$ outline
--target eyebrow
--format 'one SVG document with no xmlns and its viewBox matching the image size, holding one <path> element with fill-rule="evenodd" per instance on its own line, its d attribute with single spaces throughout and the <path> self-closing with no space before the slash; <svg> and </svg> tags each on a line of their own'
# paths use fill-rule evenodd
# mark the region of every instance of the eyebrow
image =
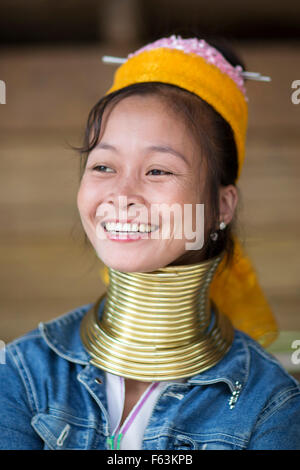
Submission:
<svg viewBox="0 0 300 470">
<path fill-rule="evenodd" d="M 181 153 L 169 146 L 164 144 L 162 145 L 153 145 L 146 147 L 146 150 L 154 152 L 169 153 L 181 159 L 188 165 L 189 165 L 188 159 Z M 108 144 L 104 142 L 99 142 L 101 143 L 97 144 L 96 148 L 99 149 L 111 150 L 115 152 L 118 152 L 117 148 L 112 145 Z"/>
<path fill-rule="evenodd" d="M 167 145 L 154 145 L 146 148 L 151 151 L 165 153 L 169 153 L 180 158 L 181 159 L 188 165 L 189 165 L 189 163 L 186 157 L 180 152 Z"/>
</svg>

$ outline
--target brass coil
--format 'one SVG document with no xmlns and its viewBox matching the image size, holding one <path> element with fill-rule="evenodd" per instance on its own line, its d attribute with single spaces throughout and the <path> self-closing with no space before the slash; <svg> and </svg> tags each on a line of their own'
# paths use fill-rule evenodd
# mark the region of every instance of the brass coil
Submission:
<svg viewBox="0 0 300 470">
<path fill-rule="evenodd" d="M 221 258 L 220 256 L 194 265 L 176 266 L 168 266 L 151 273 L 124 273 L 109 268 L 110 282 L 107 291 L 83 318 L 81 326 L 81 339 L 91 358 L 90 362 L 97 367 L 117 375 L 142 381 L 167 380 L 188 377 L 199 373 L 213 366 L 226 354 L 233 340 L 233 328 L 228 318 L 222 315 L 208 297 L 209 286 Z M 105 299 L 103 316 L 99 319 L 98 312 L 100 304 Z M 212 320 L 211 313 L 212 307 L 215 314 Z"/>
</svg>

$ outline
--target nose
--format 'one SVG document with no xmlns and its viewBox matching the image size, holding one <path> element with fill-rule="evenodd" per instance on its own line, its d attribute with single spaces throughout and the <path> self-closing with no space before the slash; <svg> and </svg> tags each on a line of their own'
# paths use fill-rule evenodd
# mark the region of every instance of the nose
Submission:
<svg viewBox="0 0 300 470">
<path fill-rule="evenodd" d="M 146 205 L 145 199 L 141 192 L 141 190 L 136 182 L 127 180 L 116 185 L 112 191 L 107 195 L 105 202 L 115 210 L 119 212 L 120 218 L 122 220 L 122 212 L 124 218 L 126 218 L 125 213 L 127 213 L 130 207 L 135 208 L 143 206 L 147 206 Z"/>
<path fill-rule="evenodd" d="M 141 192 L 141 188 L 139 186 L 136 180 L 129 181 L 131 180 L 128 178 L 124 178 L 123 182 L 119 180 L 115 185 L 112 191 L 108 194 L 106 203 L 107 202 L 115 204 L 120 204 L 121 207 L 124 207 L 126 205 L 130 205 L 144 203 L 144 199 Z"/>
</svg>

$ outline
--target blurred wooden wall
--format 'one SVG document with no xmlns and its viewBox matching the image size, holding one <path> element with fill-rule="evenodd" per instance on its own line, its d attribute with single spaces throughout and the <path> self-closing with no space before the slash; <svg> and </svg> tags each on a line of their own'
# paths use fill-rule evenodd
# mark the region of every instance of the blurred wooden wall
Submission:
<svg viewBox="0 0 300 470">
<path fill-rule="evenodd" d="M 161 36 L 163 31 L 168 32 L 175 31 L 179 34 L 188 29 L 195 32 L 224 34 L 231 37 L 252 39 L 259 38 L 299 38 L 299 24 L 300 4 L 298 0 L 287 0 L 283 3 L 270 0 L 251 0 L 251 2 L 242 2 L 238 0 L 227 0 L 223 2 L 216 0 L 205 1 L 199 0 L 43 0 L 0 0 L 0 44 L 4 41 L 19 43 L 26 41 L 40 42 L 49 41 L 56 42 L 60 41 L 87 42 L 103 40 L 124 43 L 133 38 L 144 41 Z"/>
<path fill-rule="evenodd" d="M 105 290 L 99 276 L 100 261 L 85 243 L 76 205 L 76 195 L 79 183 L 79 156 L 69 146 L 81 143 L 85 123 L 89 110 L 110 86 L 115 67 L 101 63 L 102 54 L 124 56 L 143 44 L 128 33 L 126 41 L 117 41 L 117 34 L 112 31 L 105 41 L 92 44 L 22 46 L 14 45 L 2 47 L 0 79 L 6 82 L 6 104 L 0 106 L 0 208 L 1 212 L 0 243 L 1 268 L 0 277 L 0 339 L 6 342 L 37 326 L 38 322 L 51 319 L 82 304 L 94 301 Z M 300 106 L 292 103 L 292 82 L 300 78 L 300 42 L 276 40 L 264 42 L 233 42 L 250 71 L 257 71 L 272 77 L 272 83 L 248 82 L 249 108 L 249 124 L 246 159 L 239 185 L 242 195 L 242 205 L 240 215 L 240 235 L 255 265 L 265 292 L 281 328 L 285 330 L 300 330 L 299 303 L 300 297 L 299 250 L 300 156 Z"/>
<path fill-rule="evenodd" d="M 0 177 L 0 198 L 1 218 L 0 241 L 1 264 L 0 301 L 0 338 L 7 341 L 35 327 L 39 321 L 53 318 L 79 305 L 95 300 L 104 288 L 99 277 L 100 262 L 85 244 L 76 206 L 76 194 L 78 187 L 79 156 L 68 145 L 79 145 L 88 111 L 110 85 L 114 67 L 101 64 L 101 55 L 105 53 L 123 55 L 125 51 L 108 46 L 97 47 L 24 49 L 7 50 L 2 53 L 2 77 L 7 85 L 7 103 L 0 108 L 0 136 L 1 140 Z M 300 329 L 299 306 L 300 295 L 299 266 L 299 238 L 300 232 L 299 213 L 300 195 L 299 122 L 300 106 L 291 102 L 291 82 L 300 77 L 299 57 L 300 47 L 296 44 L 283 45 L 279 44 L 237 46 L 248 64 L 248 70 L 272 75 L 272 83 L 249 82 L 248 89 L 250 113 L 247 154 L 240 184 L 243 199 L 240 217 L 242 237 L 258 271 L 265 292 L 283 329 Z"/>
</svg>

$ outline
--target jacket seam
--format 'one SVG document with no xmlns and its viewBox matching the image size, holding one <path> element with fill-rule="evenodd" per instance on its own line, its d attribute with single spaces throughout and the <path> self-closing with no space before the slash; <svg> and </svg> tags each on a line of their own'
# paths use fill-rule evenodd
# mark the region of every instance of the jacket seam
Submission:
<svg viewBox="0 0 300 470">
<path fill-rule="evenodd" d="M 91 428 L 98 429 L 98 425 L 96 419 L 91 420 L 88 418 L 82 418 L 72 415 L 54 407 L 50 406 L 48 408 L 49 413 L 43 413 L 41 414 L 46 414 L 49 416 L 54 416 L 55 418 L 64 420 L 69 422 L 76 426 L 78 426 L 86 428 Z"/>
<path fill-rule="evenodd" d="M 240 337 L 246 357 L 245 360 L 245 375 L 244 379 L 243 388 L 244 388 L 249 379 L 251 363 L 251 359 L 250 348 L 248 342 L 244 336 L 242 335 L 240 335 Z"/>
<path fill-rule="evenodd" d="M 36 416 L 34 416 L 31 421 L 31 424 L 35 431 L 37 433 L 44 443 L 48 445 L 50 449 L 54 450 L 55 449 L 52 445 L 51 442 L 54 436 L 53 435 L 51 432 L 43 422 L 39 422 L 40 426 L 40 428 L 39 429 L 36 425 Z M 40 430 L 44 431 L 44 434 L 41 432 L 40 431 Z M 47 438 L 47 440 L 44 439 Z"/>
<path fill-rule="evenodd" d="M 201 440 L 205 439 L 205 442 L 222 442 L 233 445 L 237 445 L 243 447 L 248 443 L 248 439 L 245 439 L 238 436 L 228 434 L 223 432 L 209 433 L 189 433 L 185 434 L 182 430 L 179 435 L 183 438 L 186 438 L 194 442 L 195 439 Z M 173 428 L 167 427 L 160 431 L 158 434 L 153 430 L 153 435 L 149 434 L 145 435 L 143 441 L 147 441 L 159 438 L 164 436 L 168 437 L 172 436 L 175 430 Z M 176 434 L 177 439 L 180 436 Z"/>
<path fill-rule="evenodd" d="M 29 341 L 33 339 L 41 338 L 41 335 L 39 331 L 35 330 L 32 331 L 20 337 L 15 339 L 7 345 L 10 348 L 16 347 L 19 343 L 23 343 Z"/>
<path fill-rule="evenodd" d="M 250 347 L 259 355 L 263 358 L 268 361 L 270 361 L 275 365 L 280 365 L 276 359 L 272 354 L 268 353 L 260 347 L 259 343 L 256 343 L 254 342 L 250 344 Z"/>
<path fill-rule="evenodd" d="M 159 432 L 159 436 L 165 435 L 170 436 L 176 431 L 176 436 L 178 431 L 180 435 L 192 439 L 194 437 L 198 439 L 207 438 L 214 440 L 224 438 L 222 439 L 235 440 L 240 441 L 242 445 L 242 443 L 246 443 L 248 440 L 244 438 L 239 436 L 226 433 L 221 431 L 219 432 L 208 432 L 200 433 L 194 432 L 194 433 L 182 431 L 177 430 L 169 426 L 166 426 Z M 151 436 L 151 433 L 145 434 L 145 439 L 153 439 L 156 435 L 155 430 L 152 430 L 154 436 Z"/>
<path fill-rule="evenodd" d="M 38 402 L 33 383 L 29 370 L 28 370 L 22 355 L 17 346 L 15 346 L 16 354 L 15 356 L 12 351 L 14 350 L 10 351 L 14 364 L 15 363 L 16 367 L 24 385 L 28 402 L 32 413 L 33 414 L 38 411 Z M 35 405 L 35 410 L 34 408 Z"/>
<path fill-rule="evenodd" d="M 300 390 L 295 387 L 295 388 L 290 389 L 286 390 L 275 397 L 269 403 L 263 410 L 261 414 L 256 423 L 256 425 L 254 428 L 253 433 L 255 432 L 257 428 L 261 425 L 268 419 L 276 412 L 285 404 L 290 400 L 298 395 L 300 395 Z M 275 404 L 275 402 L 281 399 L 280 403 Z M 274 404 L 272 407 L 273 402 Z M 285 397 L 283 396 L 286 395 Z M 268 410 L 269 407 L 269 412 Z"/>
</svg>

